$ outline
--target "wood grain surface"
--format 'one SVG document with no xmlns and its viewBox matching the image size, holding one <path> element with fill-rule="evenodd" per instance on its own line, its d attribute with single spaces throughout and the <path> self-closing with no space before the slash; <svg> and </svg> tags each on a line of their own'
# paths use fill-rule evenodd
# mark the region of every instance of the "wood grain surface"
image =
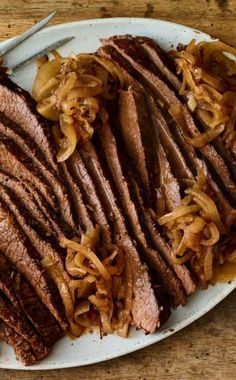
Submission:
<svg viewBox="0 0 236 380">
<path fill-rule="evenodd" d="M 49 371 L 20 371 L 0 370 L 0 380 L 11 380 L 15 379 L 28 380 L 111 380 L 236 380 L 236 291 L 213 310 L 196 322 L 182 331 L 165 340 L 140 351 L 111 361 L 90 366 L 72 369 Z M 160 18 L 188 25 L 194 28 L 203 30 L 228 42 L 236 45 L 236 0 L 144 0 L 115 0 L 111 1 L 99 0 L 0 0 L 0 40 L 6 39 L 19 33 L 47 14 L 56 9 L 58 10 L 58 14 L 53 23 L 61 23 L 80 19 L 125 16 Z"/>
</svg>

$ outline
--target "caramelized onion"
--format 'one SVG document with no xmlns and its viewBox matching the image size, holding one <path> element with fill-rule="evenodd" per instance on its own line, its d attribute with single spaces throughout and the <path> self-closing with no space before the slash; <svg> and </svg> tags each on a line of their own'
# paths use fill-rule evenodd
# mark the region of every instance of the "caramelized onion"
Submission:
<svg viewBox="0 0 236 380">
<path fill-rule="evenodd" d="M 205 287 L 212 278 L 214 273 L 214 263 L 215 257 L 213 249 L 219 241 L 221 236 L 225 233 L 225 228 L 223 224 L 218 210 L 213 199 L 206 193 L 207 188 L 206 183 L 206 178 L 202 168 L 198 168 L 196 180 L 191 185 L 185 192 L 186 196 L 182 199 L 181 204 L 174 209 L 171 213 L 165 215 L 158 219 L 158 223 L 165 228 L 172 245 L 172 258 L 174 263 L 178 265 L 182 265 L 187 262 L 190 263 L 202 284 Z"/>
<path fill-rule="evenodd" d="M 206 129 L 205 133 L 194 136 L 187 141 L 195 147 L 202 147 L 212 140 L 217 139 L 220 134 L 226 147 L 236 153 L 236 139 L 235 126 L 236 118 L 234 113 L 236 94 L 236 76 L 235 48 L 219 41 L 197 43 L 195 40 L 192 40 L 185 50 L 179 51 L 172 53 L 177 65 L 177 72 L 183 76 L 182 84 L 179 93 L 188 97 L 188 107 L 191 112 L 198 112 L 205 125 Z M 180 115 L 177 120 L 181 120 Z"/>
<path fill-rule="evenodd" d="M 49 61 L 40 64 L 34 83 L 32 92 L 34 97 L 38 103 L 37 108 L 38 112 L 46 118 L 50 120 L 59 122 L 61 130 L 64 136 L 59 142 L 59 151 L 57 156 L 58 162 L 65 161 L 72 154 L 78 142 L 82 143 L 90 139 L 93 134 L 93 124 L 103 106 L 103 99 L 113 99 L 117 94 L 118 89 L 123 87 L 124 81 L 123 72 L 118 66 L 108 59 L 102 58 L 92 54 L 81 54 L 66 58 L 62 58 L 55 50 L 53 54 L 55 58 Z M 65 120 L 70 116 L 70 122 Z"/>
<path fill-rule="evenodd" d="M 100 325 L 101 330 L 101 334 L 107 334 L 116 331 L 123 336 L 127 336 L 128 331 L 131 320 L 132 294 L 133 296 L 131 269 L 128 262 L 124 260 L 124 253 L 118 246 L 110 246 L 111 251 L 109 255 L 101 261 L 95 252 L 98 245 L 100 228 L 96 227 L 88 231 L 81 238 L 79 243 L 77 239 L 71 240 L 64 238 L 61 241 L 61 246 L 67 248 L 66 264 L 66 268 L 68 272 L 72 277 L 68 284 L 74 304 L 72 326 L 71 328 L 72 334 L 77 324 L 80 327 L 79 332 L 86 328 Z"/>
<path fill-rule="evenodd" d="M 211 129 L 208 129 L 205 133 L 201 133 L 192 138 L 185 137 L 186 141 L 190 144 L 197 148 L 199 148 L 203 147 L 207 144 L 213 140 L 218 136 L 224 131 L 225 127 L 223 124 L 221 124 L 216 127 Z"/>
</svg>

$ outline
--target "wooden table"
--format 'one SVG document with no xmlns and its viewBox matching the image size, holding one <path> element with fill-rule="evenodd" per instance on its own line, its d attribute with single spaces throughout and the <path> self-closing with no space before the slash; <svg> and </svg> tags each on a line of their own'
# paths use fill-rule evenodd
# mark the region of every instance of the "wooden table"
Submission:
<svg viewBox="0 0 236 380">
<path fill-rule="evenodd" d="M 236 380 L 236 291 L 212 311 L 184 330 L 161 342 L 135 353 L 107 362 L 91 366 L 72 369 L 40 372 L 0 370 L 0 380 L 20 379 L 29 380 L 74 380 L 78 379 L 89 380 L 167 380 Z M 50 12 L 57 8 L 58 14 L 53 23 L 60 23 L 74 20 L 90 18 L 126 16 L 159 18 L 185 24 L 197 29 L 198 28 L 231 43 L 236 45 L 236 28 L 235 24 L 236 8 L 236 0 L 171 0 L 150 1 L 142 0 L 50 0 L 0 0 L 0 40 L 16 35 Z"/>
</svg>

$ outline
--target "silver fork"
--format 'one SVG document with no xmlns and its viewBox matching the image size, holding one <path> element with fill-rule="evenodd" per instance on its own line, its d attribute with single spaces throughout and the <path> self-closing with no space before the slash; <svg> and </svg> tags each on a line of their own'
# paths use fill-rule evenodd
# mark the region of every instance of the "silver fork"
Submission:
<svg viewBox="0 0 236 380">
<path fill-rule="evenodd" d="M 2 49 L 0 49 L 0 58 L 3 58 L 6 54 L 24 41 L 29 38 L 47 25 L 52 19 L 56 15 L 56 10 L 34 25 L 24 33 L 12 39 L 4 45 Z M 32 55 L 27 57 L 23 60 L 9 67 L 8 68 L 8 74 L 11 75 L 15 71 L 19 69 L 25 65 L 57 48 L 68 42 L 74 38 L 74 36 L 70 36 L 72 37 L 67 37 L 59 40 L 53 43 L 48 45 L 42 49 L 38 51 Z"/>
</svg>

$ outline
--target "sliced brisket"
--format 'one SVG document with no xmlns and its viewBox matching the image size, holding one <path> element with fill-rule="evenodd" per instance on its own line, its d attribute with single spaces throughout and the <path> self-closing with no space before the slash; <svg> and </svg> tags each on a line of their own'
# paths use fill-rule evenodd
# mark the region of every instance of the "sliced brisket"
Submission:
<svg viewBox="0 0 236 380">
<path fill-rule="evenodd" d="M 51 209 L 49 205 L 45 205 L 45 201 L 35 188 L 29 184 L 27 184 L 27 188 L 25 187 L 23 182 L 12 176 L 0 170 L 0 184 L 11 191 L 11 192 L 19 201 L 23 206 L 32 216 L 35 220 L 40 226 L 47 236 L 52 235 L 59 236 L 64 235 L 60 225 L 57 223 L 56 218 Z"/>
<path fill-rule="evenodd" d="M 55 204 L 55 200 L 50 188 L 46 185 L 36 166 L 32 164 L 31 160 L 26 156 L 24 154 L 12 141 L 3 139 L 1 135 L 0 140 L 0 149 L 1 153 L 0 158 L 0 168 L 4 171 L 10 174 L 23 181 L 27 187 L 27 182 L 30 182 L 33 186 L 37 188 L 45 198 L 45 200 L 49 203 L 51 207 L 56 208 Z"/>
<path fill-rule="evenodd" d="M 152 120 L 152 125 L 155 130 L 158 137 L 165 151 L 165 153 L 171 166 L 172 171 L 175 176 L 178 180 L 178 182 L 182 187 L 186 187 L 186 179 L 193 179 L 192 173 L 188 166 L 184 157 L 181 151 L 172 136 L 168 125 L 165 118 L 163 117 L 162 112 L 157 106 L 152 98 L 146 93 L 145 95 L 147 100 L 147 104 L 149 113 Z"/>
<path fill-rule="evenodd" d="M 72 156 L 68 159 L 67 166 L 78 185 L 82 193 L 85 200 L 86 204 L 91 211 L 95 223 L 99 225 L 101 229 L 102 241 L 104 246 L 108 245 L 109 246 L 112 242 L 112 238 L 110 228 L 105 214 L 103 210 L 100 202 L 94 185 L 86 169 L 79 153 L 75 151 Z"/>
<path fill-rule="evenodd" d="M 17 269 L 34 289 L 41 300 L 60 324 L 64 330 L 67 328 L 67 324 L 65 320 L 64 309 L 57 290 L 40 266 L 39 262 L 39 258 L 35 251 L 19 227 L 13 215 L 5 205 L 0 200 L 0 250 Z"/>
<path fill-rule="evenodd" d="M 37 360 L 39 360 L 43 358 L 47 355 L 49 351 L 44 344 L 40 336 L 36 332 L 32 326 L 27 320 L 24 315 L 18 311 L 6 300 L 0 295 L 0 319 L 7 325 L 11 328 L 26 341 L 31 345 L 31 349 Z"/>
<path fill-rule="evenodd" d="M 98 131 L 100 145 L 98 147 L 99 152 L 104 152 L 106 161 L 115 183 L 120 197 L 122 201 L 125 213 L 130 223 L 135 238 L 145 252 L 148 257 L 148 261 L 156 272 L 163 283 L 168 293 L 174 298 L 180 299 L 179 295 L 176 297 L 176 293 L 182 294 L 180 284 L 178 280 L 165 264 L 159 255 L 159 253 L 149 248 L 144 233 L 141 226 L 137 210 L 137 204 L 135 204 L 131 198 L 131 192 L 125 177 L 124 162 L 121 157 L 122 153 L 118 151 L 116 141 L 109 125 L 99 126 Z M 125 228 L 121 224 L 121 229 Z"/>
<path fill-rule="evenodd" d="M 148 38 L 142 37 L 135 38 L 135 43 L 137 43 L 141 46 L 148 56 L 149 60 L 149 68 L 152 63 L 152 68 L 154 67 L 163 77 L 178 93 L 181 87 L 181 81 L 179 77 L 175 74 L 176 70 L 175 64 L 171 58 L 154 41 Z M 231 170 L 231 171 L 236 181 L 236 159 L 235 154 L 228 149 L 225 149 L 221 136 L 220 136 L 212 142 L 212 144 Z M 201 116 L 201 113 L 196 109 L 196 117 L 204 127 L 206 127 L 205 123 Z M 134 43 L 134 39 L 131 37 L 128 39 Z M 184 96 L 182 96 L 184 100 L 186 100 Z"/>
<path fill-rule="evenodd" d="M 0 112 L 0 134 L 15 143 L 22 151 L 34 164 L 37 168 L 41 176 L 48 184 L 51 188 L 57 199 L 58 207 L 60 211 L 61 216 L 64 220 L 71 228 L 76 229 L 75 225 L 73 221 L 73 218 L 70 201 L 68 194 L 62 182 L 58 181 L 57 175 L 54 171 L 48 164 L 35 143 L 24 130 L 22 130 L 19 126 L 4 115 Z"/>
<path fill-rule="evenodd" d="M 75 210 L 75 213 L 77 225 L 81 226 L 82 230 L 85 231 L 89 230 L 89 229 L 93 228 L 93 223 L 90 216 L 88 211 L 86 208 L 82 194 L 78 185 L 72 176 L 67 166 L 68 166 L 66 162 L 64 163 L 60 163 L 63 172 L 65 177 L 65 181 L 67 182 L 69 190 L 71 196 L 71 200 Z"/>
<path fill-rule="evenodd" d="M 143 149 L 145 153 L 145 159 L 149 180 L 150 187 L 155 194 L 154 199 L 153 207 L 158 214 L 162 214 L 166 211 L 172 211 L 181 201 L 179 190 L 180 191 L 178 183 L 172 174 L 166 155 L 160 142 L 157 129 L 153 127 L 152 122 L 147 105 L 147 96 L 137 84 L 135 89 L 130 86 L 127 91 L 123 91 L 122 96 L 124 105 L 124 99 L 129 99 L 126 106 L 126 113 L 124 107 L 119 108 L 120 117 L 120 129 L 129 151 L 129 146 L 137 146 L 136 142 L 134 139 L 127 143 L 126 140 L 126 134 L 130 135 L 133 130 L 133 126 L 129 124 L 129 119 L 125 116 L 128 114 L 136 115 L 137 122 L 136 129 L 140 132 L 137 135 L 137 140 L 139 140 L 139 144 Z M 131 157 L 134 163 L 136 161 L 140 151 L 140 149 L 133 153 Z M 140 155 L 139 159 L 141 162 L 142 158 Z M 120 101 L 120 107 L 122 104 Z"/>
<path fill-rule="evenodd" d="M 106 49 L 107 45 L 114 49 L 109 49 L 109 53 L 118 64 L 136 79 L 138 79 L 143 86 L 153 95 L 154 99 L 157 103 L 162 102 L 167 109 L 172 105 L 178 105 L 182 108 L 183 114 L 183 119 L 188 129 L 191 136 L 192 137 L 199 133 L 199 131 L 195 124 L 193 119 L 186 107 L 181 105 L 181 103 L 175 94 L 166 84 L 161 78 L 144 66 L 143 62 L 140 58 L 140 53 L 142 58 L 143 58 L 142 54 L 138 51 L 135 43 L 131 44 L 129 39 L 122 37 L 113 37 L 104 42 Z M 200 150 L 208 162 L 207 163 L 216 173 L 220 185 L 229 196 L 234 205 L 236 201 L 236 186 L 225 163 L 213 147 L 209 144 Z M 98 50 L 98 54 L 107 55 L 107 50 L 103 48 Z"/>
<path fill-rule="evenodd" d="M 113 225 L 116 236 L 123 236 L 131 243 L 123 217 L 116 203 L 109 181 L 104 175 L 99 159 L 95 150 L 91 143 L 87 143 L 80 151 L 86 166 L 99 192 L 100 198 L 105 208 L 108 218 Z M 184 304 L 186 301 L 185 293 L 180 284 L 171 271 L 156 251 L 153 250 L 146 245 L 141 247 L 145 260 L 150 263 L 158 275 L 159 280 L 161 280 L 167 291 L 173 298 L 176 304 Z"/>
<path fill-rule="evenodd" d="M 158 305 L 152 288 L 149 279 L 147 271 L 140 262 L 138 254 L 133 244 L 127 234 L 125 235 L 118 234 L 117 228 L 116 227 L 115 242 L 118 244 L 124 249 L 132 269 L 134 286 L 134 297 L 132 310 L 135 327 L 136 326 L 143 329 L 148 332 L 154 331 L 159 327 L 160 323 L 164 322 L 169 316 L 169 309 L 167 308 L 161 310 L 161 305 Z M 106 216 L 103 211 L 101 203 L 96 190 L 95 189 L 96 184 L 91 180 L 80 154 L 76 152 L 76 154 L 69 161 L 72 170 L 81 188 L 81 190 L 87 198 L 87 203 L 91 208 L 94 216 L 101 227 L 109 228 Z M 116 215 L 114 215 L 114 210 L 110 209 L 108 210 L 109 218 L 116 220 Z M 110 228 L 109 231 L 110 239 L 111 237 Z"/>
<path fill-rule="evenodd" d="M 47 123 L 36 111 L 36 103 L 28 92 L 19 87 L 5 75 L 0 75 L 0 112 L 1 112 L 17 124 L 30 136 L 44 156 L 46 160 L 51 166 L 54 171 L 59 174 L 56 158 L 55 143 L 54 145 L 50 127 Z"/>
<path fill-rule="evenodd" d="M 34 291 L 19 272 L 12 266 L 4 256 L 0 252 L 0 290 L 9 300 L 12 304 L 19 312 L 24 313 L 35 329 L 42 338 L 45 345 L 50 348 L 62 335 L 62 329 L 53 316 L 40 300 Z"/>
<path fill-rule="evenodd" d="M 17 360 L 19 360 L 22 364 L 26 366 L 33 365 L 37 360 L 35 356 L 29 343 L 21 336 L 15 332 L 16 331 L 0 320 L 0 337 L 14 349 Z"/>
<path fill-rule="evenodd" d="M 45 235 L 40 233 L 40 224 L 38 230 L 34 227 L 36 223 L 31 219 L 31 215 L 27 214 L 21 204 L 21 201 L 16 199 L 9 190 L 7 190 L 0 184 L 0 198 L 7 206 L 14 216 L 22 230 L 28 238 L 34 250 L 38 253 L 38 257 L 43 258 L 47 257 L 51 259 L 53 263 L 59 266 L 61 272 L 66 280 L 69 278 L 64 266 L 63 258 L 65 255 L 65 251 L 61 248 L 60 248 L 56 242 L 52 240 L 46 239 Z"/>
<path fill-rule="evenodd" d="M 121 131 L 126 147 L 126 149 L 136 166 L 142 182 L 145 194 L 146 200 L 151 200 L 151 192 L 147 167 L 145 153 L 142 143 L 141 134 L 138 117 L 139 115 L 131 87 L 128 91 L 120 91 L 119 96 L 119 113 L 120 127 Z M 140 119 L 142 120 L 143 113 L 141 108 L 141 112 Z M 143 122 L 145 123 L 145 119 Z"/>
</svg>

